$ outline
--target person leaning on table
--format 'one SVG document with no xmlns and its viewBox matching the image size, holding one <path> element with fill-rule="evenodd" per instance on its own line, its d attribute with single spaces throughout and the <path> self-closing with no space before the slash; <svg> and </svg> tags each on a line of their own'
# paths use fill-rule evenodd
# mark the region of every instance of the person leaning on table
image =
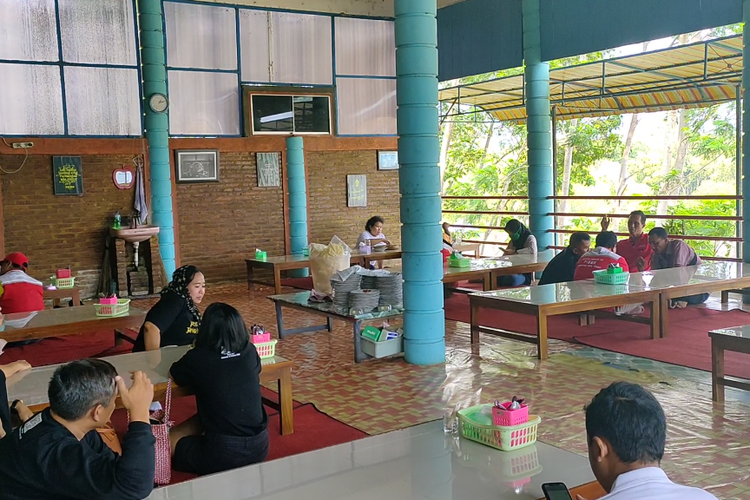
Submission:
<svg viewBox="0 0 750 500">
<path fill-rule="evenodd" d="M 666 230 L 661 227 L 653 228 L 649 233 L 649 243 L 654 252 L 651 259 L 651 267 L 653 270 L 668 269 L 678 267 L 696 266 L 702 264 L 702 261 L 693 249 L 682 240 L 673 239 L 669 239 Z M 672 299 L 670 303 L 670 308 L 683 308 L 689 305 L 703 304 L 711 294 L 705 293 L 697 295 Z"/>
<path fill-rule="evenodd" d="M 49 383 L 48 394 L 50 407 L 35 415 L 0 441 L 0 500 L 43 499 L 48 500 L 92 499 L 101 500 L 142 500 L 153 491 L 155 467 L 155 441 L 149 420 L 149 406 L 153 398 L 153 385 L 143 372 L 133 372 L 133 384 L 128 388 L 113 366 L 105 361 L 94 359 L 83 359 L 66 364 L 56 369 Z M 118 392 L 124 407 L 128 410 L 130 417 L 129 428 L 122 440 L 122 455 L 118 455 L 106 445 L 96 430 L 106 425 L 115 409 Z"/>
<path fill-rule="evenodd" d="M 664 453 L 666 437 L 666 417 L 660 404 L 652 394 L 639 385 L 623 382 L 617 382 L 601 390 L 585 409 L 585 422 L 590 466 L 594 475 L 604 490 L 609 493 L 599 500 L 639 500 L 648 499 L 671 500 L 717 500 L 714 496 L 700 489 L 679 485 L 672 482 L 660 467 Z M 579 495 L 577 500 L 586 500 Z"/>
<path fill-rule="evenodd" d="M 133 352 L 157 350 L 161 347 L 177 345 L 189 345 L 193 343 L 197 334 L 201 319 L 201 314 L 196 305 L 201 302 L 205 293 L 205 277 L 195 266 L 188 265 L 181 267 L 174 271 L 172 280 L 165 289 L 161 290 L 161 298 L 148 312 L 133 347 Z"/>
</svg>

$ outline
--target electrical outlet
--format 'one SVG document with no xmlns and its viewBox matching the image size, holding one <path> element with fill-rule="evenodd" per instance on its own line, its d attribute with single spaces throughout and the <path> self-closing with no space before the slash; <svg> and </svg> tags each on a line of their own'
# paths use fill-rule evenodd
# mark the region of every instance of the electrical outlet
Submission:
<svg viewBox="0 0 750 500">
<path fill-rule="evenodd" d="M 12 147 L 15 149 L 28 149 L 33 147 L 33 142 L 15 142 L 17 143 L 12 143 Z"/>
</svg>

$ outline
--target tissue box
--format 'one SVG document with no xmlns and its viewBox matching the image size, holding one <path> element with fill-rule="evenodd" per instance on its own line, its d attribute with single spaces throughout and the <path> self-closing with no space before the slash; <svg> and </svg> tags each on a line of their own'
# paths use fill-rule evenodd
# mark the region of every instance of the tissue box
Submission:
<svg viewBox="0 0 750 500">
<path fill-rule="evenodd" d="M 267 332 L 262 334 L 252 335 L 252 343 L 254 344 L 263 343 L 267 343 L 271 341 L 270 335 L 271 334 Z"/>
<path fill-rule="evenodd" d="M 71 276 L 71 269 L 67 268 L 69 269 L 60 269 L 56 270 L 56 278 L 61 279 L 66 278 L 70 278 Z"/>
<path fill-rule="evenodd" d="M 261 260 L 265 260 L 267 257 L 267 252 L 263 251 L 257 252 L 259 251 L 256 251 L 255 256 L 256 259 Z"/>
<path fill-rule="evenodd" d="M 107 298 L 103 297 L 99 299 L 99 304 L 106 305 L 114 305 L 118 304 L 118 298 L 115 296 Z"/>
</svg>

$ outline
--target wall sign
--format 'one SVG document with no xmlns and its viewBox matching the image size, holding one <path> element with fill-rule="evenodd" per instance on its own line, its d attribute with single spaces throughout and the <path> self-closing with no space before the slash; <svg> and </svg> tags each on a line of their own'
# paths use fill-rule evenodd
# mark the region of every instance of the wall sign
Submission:
<svg viewBox="0 0 750 500">
<path fill-rule="evenodd" d="M 176 150 L 176 181 L 182 183 L 218 182 L 219 178 L 219 154 L 218 150 Z"/>
<path fill-rule="evenodd" d="M 82 171 L 82 166 L 81 157 L 77 156 L 53 156 L 53 187 L 55 195 L 73 195 L 80 196 L 83 194 Z"/>
<path fill-rule="evenodd" d="M 378 151 L 378 170 L 395 170 L 399 169 L 398 156 L 398 151 Z"/>
<path fill-rule="evenodd" d="M 347 199 L 348 207 L 367 207 L 367 179 L 366 175 L 347 175 Z"/>
<path fill-rule="evenodd" d="M 281 184 L 280 171 L 281 153 L 277 152 L 270 153 L 256 153 L 257 178 L 258 186 L 261 187 L 279 187 Z"/>
</svg>

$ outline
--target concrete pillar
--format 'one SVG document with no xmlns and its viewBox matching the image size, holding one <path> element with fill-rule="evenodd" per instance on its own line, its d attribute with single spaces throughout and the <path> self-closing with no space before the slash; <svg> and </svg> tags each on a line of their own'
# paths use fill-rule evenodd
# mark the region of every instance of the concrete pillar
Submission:
<svg viewBox="0 0 750 500">
<path fill-rule="evenodd" d="M 400 166 L 399 177 L 401 200 L 402 244 L 403 250 L 405 359 L 409 363 L 424 365 L 445 362 L 445 320 L 443 306 L 442 263 L 441 210 L 439 160 L 438 79 L 436 0 L 395 0 L 395 30 L 396 48 L 398 153 Z"/>
<path fill-rule="evenodd" d="M 747 92 L 750 84 L 750 0 L 743 0 L 743 59 L 742 88 L 742 132 L 743 136 L 742 145 L 742 212 L 743 220 L 742 224 L 743 252 L 742 258 L 745 263 L 750 263 L 750 203 L 748 203 L 747 196 L 750 192 L 750 139 L 745 135 L 750 128 L 750 100 Z M 750 303 L 750 289 L 744 289 L 743 299 L 744 303 Z M 738 120 L 737 127 L 741 126 Z"/>
<path fill-rule="evenodd" d="M 306 182 L 304 158 L 304 145 L 302 137 L 290 137 L 286 139 L 289 212 L 290 236 L 290 251 L 292 255 L 302 255 L 304 250 L 308 245 L 308 231 Z M 307 277 L 310 270 L 303 269 L 290 272 L 291 277 Z"/>
<path fill-rule="evenodd" d="M 166 80 L 166 55 L 164 43 L 162 0 L 138 0 L 142 69 L 145 121 L 145 136 L 147 140 L 150 167 L 151 207 L 151 223 L 159 227 L 159 250 L 167 275 L 170 279 L 176 267 L 172 191 L 168 123 L 168 113 L 154 113 L 147 104 L 150 97 L 156 93 L 168 95 Z"/>
<path fill-rule="evenodd" d="M 523 0 L 523 43 L 525 70 L 527 124 L 528 138 L 528 165 L 530 229 L 537 239 L 540 252 L 553 244 L 553 234 L 546 231 L 553 229 L 554 223 L 553 217 L 546 214 L 554 212 L 554 201 L 546 198 L 553 195 L 552 135 L 551 130 L 551 114 L 549 94 L 549 65 L 541 60 L 541 43 L 540 0 Z"/>
</svg>

